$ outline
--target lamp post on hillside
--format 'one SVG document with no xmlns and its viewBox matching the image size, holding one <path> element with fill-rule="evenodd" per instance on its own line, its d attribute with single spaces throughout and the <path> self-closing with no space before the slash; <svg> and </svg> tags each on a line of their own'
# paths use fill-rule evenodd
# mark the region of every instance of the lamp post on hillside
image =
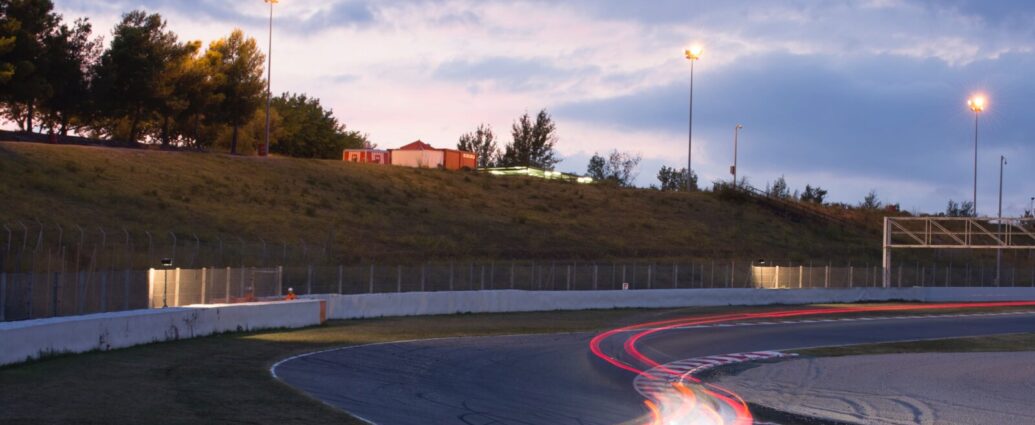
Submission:
<svg viewBox="0 0 1035 425">
<path fill-rule="evenodd" d="M 738 160 L 737 162 L 738 154 L 738 145 L 739 131 L 744 127 L 739 123 L 735 126 L 734 145 L 734 149 L 733 164 L 731 168 L 731 173 L 733 177 L 733 186 L 738 188 L 737 172 L 738 174 Z"/>
<path fill-rule="evenodd" d="M 967 100 L 968 106 L 975 113 L 974 130 L 974 173 L 973 177 L 974 181 L 973 188 L 973 196 L 972 200 L 973 204 L 973 212 L 975 217 L 979 216 L 977 206 L 977 166 L 978 162 L 977 158 L 978 150 L 978 119 L 980 114 L 984 111 L 986 104 L 986 100 L 984 96 L 980 95 L 976 95 Z"/>
<path fill-rule="evenodd" d="M 265 146 L 260 155 L 269 157 L 271 124 L 271 85 L 272 63 L 272 43 L 273 17 L 274 5 L 280 0 L 264 0 L 264 2 L 269 4 L 270 8 L 269 19 L 269 41 L 267 54 L 268 56 L 268 64 L 267 69 L 268 73 L 267 80 L 267 93 L 266 116 L 265 141 Z"/>
<path fill-rule="evenodd" d="M 1001 155 L 1000 168 L 999 190 L 998 209 L 998 237 L 1002 240 L 1006 240 L 1003 235 L 1002 216 L 1003 179 L 1003 174 L 1004 166 L 1008 164 L 1004 156 Z M 996 285 L 1001 287 L 1001 271 L 1002 249 L 997 249 Z"/>
<path fill-rule="evenodd" d="M 689 103 L 690 107 L 689 116 L 688 156 L 687 179 L 687 191 L 693 190 L 693 182 L 691 178 L 692 172 L 692 141 L 693 119 L 693 91 L 694 69 L 694 63 L 699 59 L 702 52 L 702 46 L 696 45 L 684 51 L 686 59 L 690 61 L 690 92 Z"/>
</svg>

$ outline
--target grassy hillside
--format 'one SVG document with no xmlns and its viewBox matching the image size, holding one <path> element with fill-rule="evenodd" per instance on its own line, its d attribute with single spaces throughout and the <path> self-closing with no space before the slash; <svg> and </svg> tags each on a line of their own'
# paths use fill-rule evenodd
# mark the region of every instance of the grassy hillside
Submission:
<svg viewBox="0 0 1035 425">
<path fill-rule="evenodd" d="M 214 154 L 0 142 L 0 223 L 27 222 L 59 223 L 69 228 L 75 223 L 95 230 L 99 225 L 120 233 L 123 226 L 137 238 L 147 229 L 159 236 L 174 231 L 183 238 L 215 240 L 216 236 L 301 245 L 300 238 L 309 246 L 328 244 L 334 258 L 345 261 L 468 258 L 740 258 L 825 259 L 874 258 L 879 249 L 879 236 L 860 228 L 791 213 L 753 200 L 723 199 L 711 193 L 663 193 L 658 191 L 579 185 L 526 178 L 504 178 L 471 173 L 352 164 L 335 161 L 242 157 Z"/>
</svg>

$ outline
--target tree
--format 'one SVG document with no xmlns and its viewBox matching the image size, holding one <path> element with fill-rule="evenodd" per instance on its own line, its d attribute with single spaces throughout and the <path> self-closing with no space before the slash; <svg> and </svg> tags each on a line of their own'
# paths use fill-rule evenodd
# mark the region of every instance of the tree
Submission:
<svg viewBox="0 0 1035 425">
<path fill-rule="evenodd" d="M 686 168 L 678 170 L 666 166 L 662 166 L 657 177 L 660 183 L 660 190 L 665 191 L 687 191 L 687 178 L 688 174 Z M 689 174 L 691 190 L 698 190 L 698 179 L 696 174 L 691 172 Z"/>
<path fill-rule="evenodd" d="M 14 50 L 16 37 L 14 33 L 17 29 L 19 25 L 16 21 L 11 20 L 6 10 L 9 0 L 0 0 L 0 94 L 3 94 L 3 87 L 13 77 L 15 69 L 10 57 L 7 56 Z"/>
<path fill-rule="evenodd" d="M 945 215 L 949 217 L 971 217 L 975 216 L 973 205 L 973 201 L 965 201 L 957 203 L 955 200 L 949 200 L 946 208 Z"/>
<path fill-rule="evenodd" d="M 881 208 L 882 202 L 878 198 L 875 190 L 871 190 L 866 196 L 860 205 L 860 208 L 870 210 L 876 210 Z"/>
<path fill-rule="evenodd" d="M 53 88 L 47 78 L 46 71 L 48 64 L 46 40 L 57 30 L 61 18 L 53 10 L 53 3 L 49 0 L 0 0 L 0 43 L 6 51 L 0 65 L 6 83 L 0 86 L 0 100 L 3 104 L 4 115 L 17 123 L 23 131 L 35 131 L 35 117 L 39 104 L 53 95 Z"/>
<path fill-rule="evenodd" d="M 149 15 L 142 11 L 133 11 L 123 16 L 123 20 L 115 27 L 111 45 L 102 55 L 93 71 L 94 96 L 104 121 L 98 124 L 98 131 L 103 135 L 133 143 L 138 143 L 145 128 L 166 108 L 167 93 L 165 81 L 170 64 L 175 64 L 185 53 L 186 47 L 178 42 L 176 34 L 166 30 L 166 24 L 159 14 Z"/>
<path fill-rule="evenodd" d="M 458 150 L 473 152 L 477 155 L 477 164 L 478 168 L 494 167 L 499 159 L 499 151 L 496 143 L 495 136 L 491 127 L 481 123 L 474 132 L 464 134 L 460 136 L 457 146 Z"/>
<path fill-rule="evenodd" d="M 527 112 L 513 124 L 512 131 L 513 141 L 505 147 L 504 152 L 499 161 L 501 166 L 524 166 L 540 168 L 551 170 L 560 160 L 555 157 L 554 147 L 557 142 L 556 126 L 549 114 L 544 108 L 538 113 L 534 124 Z"/>
<path fill-rule="evenodd" d="M 790 198 L 791 196 L 790 189 L 785 179 L 782 175 L 771 186 L 768 191 L 768 195 L 772 197 L 784 199 Z"/>
<path fill-rule="evenodd" d="M 209 50 L 213 54 L 208 56 L 213 62 L 213 68 L 217 77 L 215 92 L 222 96 L 222 101 L 218 107 L 216 116 L 217 120 L 233 129 L 230 151 L 231 154 L 236 154 L 239 128 L 250 120 L 261 105 L 265 91 L 265 81 L 263 77 L 265 56 L 258 50 L 255 39 L 246 37 L 241 29 L 235 29 L 230 36 L 211 43 Z"/>
<path fill-rule="evenodd" d="M 641 160 L 641 156 L 613 150 L 606 160 L 597 153 L 591 158 L 587 167 L 587 175 L 596 181 L 613 183 L 619 186 L 628 187 L 632 186 L 637 174 L 636 170 Z"/>
<path fill-rule="evenodd" d="M 367 146 L 366 136 L 354 131 L 350 131 L 334 117 L 333 111 L 324 109 L 318 99 L 309 97 L 303 94 L 290 94 L 286 93 L 273 99 L 272 104 L 279 118 L 276 128 L 276 143 L 271 143 L 271 150 L 288 156 L 327 159 L 340 158 L 343 150 L 349 148 L 358 149 Z"/>
<path fill-rule="evenodd" d="M 92 38 L 92 26 L 87 19 L 79 19 L 71 26 L 63 24 L 46 40 L 48 65 L 46 71 L 46 77 L 52 89 L 52 95 L 41 102 L 40 107 L 45 114 L 45 126 L 63 135 L 67 135 L 70 126 L 78 127 L 85 124 L 85 116 L 92 113 L 90 106 L 90 69 L 100 56 L 102 48 L 101 40 Z"/>
<path fill-rule="evenodd" d="M 800 195 L 800 200 L 804 202 L 809 202 L 819 204 L 823 204 L 828 191 L 821 188 L 819 186 L 815 187 L 811 187 L 810 185 L 806 185 L 804 192 Z"/>
<path fill-rule="evenodd" d="M 164 147 L 174 142 L 182 145 L 200 147 L 209 145 L 211 141 L 202 141 L 203 135 L 210 132 L 203 131 L 205 118 L 214 115 L 217 107 L 223 99 L 223 95 L 215 92 L 216 76 L 208 53 L 201 53 L 201 41 L 192 41 L 182 45 L 182 49 L 178 51 L 161 77 L 161 85 L 162 101 L 159 106 L 160 123 L 152 131 L 152 138 L 159 139 Z"/>
</svg>

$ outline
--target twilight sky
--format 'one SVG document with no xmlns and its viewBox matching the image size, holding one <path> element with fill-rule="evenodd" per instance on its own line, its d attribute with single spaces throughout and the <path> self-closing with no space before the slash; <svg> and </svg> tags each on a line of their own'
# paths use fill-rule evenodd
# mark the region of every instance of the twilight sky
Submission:
<svg viewBox="0 0 1035 425">
<path fill-rule="evenodd" d="M 910 210 L 942 212 L 948 199 L 971 199 L 973 148 L 973 116 L 964 103 L 971 92 L 985 92 L 991 102 L 981 121 L 978 206 L 982 214 L 995 215 L 1000 154 L 1008 157 L 1003 215 L 1020 215 L 1035 192 L 1035 2 L 1028 0 L 793 0 L 776 1 L 622 0 L 514 1 L 470 0 L 283 0 L 277 5 L 274 35 L 273 92 L 304 92 L 319 97 L 351 128 L 365 132 L 382 147 L 396 147 L 419 138 L 438 147 L 453 147 L 459 135 L 487 122 L 507 142 L 512 121 L 523 112 L 547 108 L 558 121 L 562 170 L 582 173 L 591 154 L 616 149 L 643 155 L 638 185 L 653 184 L 659 166 L 686 166 L 689 68 L 681 49 L 695 42 L 706 48 L 695 70 L 694 167 L 706 182 L 729 178 L 734 125 L 742 123 L 739 172 L 759 188 L 783 174 L 793 189 L 816 184 L 829 189 L 831 201 L 858 203 L 871 188 L 882 198 Z M 57 8 L 69 19 L 88 15 L 106 38 L 122 13 L 137 8 L 161 13 L 181 38 L 211 41 L 239 26 L 265 46 L 267 6 L 260 0 L 56 0 Z"/>
</svg>

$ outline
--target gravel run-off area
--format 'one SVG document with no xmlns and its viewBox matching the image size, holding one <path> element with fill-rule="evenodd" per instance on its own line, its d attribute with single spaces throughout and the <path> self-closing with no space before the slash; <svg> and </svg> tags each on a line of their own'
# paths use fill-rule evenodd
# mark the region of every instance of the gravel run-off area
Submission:
<svg viewBox="0 0 1035 425">
<path fill-rule="evenodd" d="M 937 353 L 891 354 L 817 358 L 806 357 L 759 365 L 727 376 L 716 377 L 714 382 L 736 392 L 749 402 L 792 414 L 853 423 L 878 424 L 1035 424 L 1035 351 L 1002 353 Z"/>
</svg>

